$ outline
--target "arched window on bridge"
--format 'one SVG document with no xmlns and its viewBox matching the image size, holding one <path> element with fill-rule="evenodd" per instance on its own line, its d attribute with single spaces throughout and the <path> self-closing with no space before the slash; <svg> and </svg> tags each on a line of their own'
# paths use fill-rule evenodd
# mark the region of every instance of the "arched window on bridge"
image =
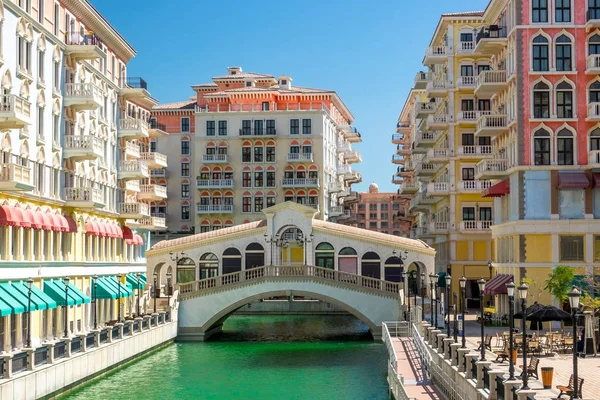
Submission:
<svg viewBox="0 0 600 400">
<path fill-rule="evenodd" d="M 391 257 L 386 260 L 384 267 L 384 280 L 394 282 L 402 282 L 401 274 L 403 270 L 403 264 L 402 260 L 398 257 Z"/>
<path fill-rule="evenodd" d="M 227 249 L 223 252 L 222 261 L 223 266 L 222 267 L 222 273 L 225 274 L 241 271 L 242 264 L 241 257 L 241 252 L 237 249 L 232 247 Z"/>
<path fill-rule="evenodd" d="M 335 269 L 335 255 L 334 248 L 331 244 L 326 242 L 322 242 L 316 246 L 315 253 L 315 265 L 319 267 L 331 269 Z"/>
<path fill-rule="evenodd" d="M 213 253 L 205 253 L 200 257 L 199 264 L 199 279 L 203 279 L 215 277 L 218 275 L 219 262 L 217 256 Z"/>
<path fill-rule="evenodd" d="M 357 253 L 353 248 L 349 247 L 344 247 L 346 248 L 341 249 L 338 255 L 338 269 L 341 271 L 354 274 L 358 274 L 358 257 Z"/>
<path fill-rule="evenodd" d="M 381 270 L 380 272 L 381 263 L 380 258 L 378 254 L 374 252 L 368 252 L 363 255 L 361 263 L 361 275 L 377 279 L 381 279 Z"/>
<path fill-rule="evenodd" d="M 245 268 L 246 270 L 254 268 L 261 267 L 265 265 L 264 259 L 265 253 L 263 246 L 259 243 L 254 242 L 248 245 L 245 250 Z"/>
<path fill-rule="evenodd" d="M 177 264 L 176 277 L 176 283 L 181 284 L 181 283 L 192 282 L 196 280 L 196 266 L 194 262 L 191 258 L 183 258 L 178 260 Z"/>
</svg>

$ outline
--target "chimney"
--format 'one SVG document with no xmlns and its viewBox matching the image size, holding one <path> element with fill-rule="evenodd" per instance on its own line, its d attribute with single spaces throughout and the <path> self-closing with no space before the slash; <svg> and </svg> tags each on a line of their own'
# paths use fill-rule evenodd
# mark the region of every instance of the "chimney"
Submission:
<svg viewBox="0 0 600 400">
<path fill-rule="evenodd" d="M 290 76 L 285 75 L 281 75 L 278 79 L 280 89 L 284 89 L 289 90 L 291 89 L 291 85 L 292 79 Z"/>
<path fill-rule="evenodd" d="M 242 68 L 237 66 L 233 66 L 235 67 L 228 67 L 228 74 L 231 75 L 236 75 L 242 73 Z"/>
</svg>

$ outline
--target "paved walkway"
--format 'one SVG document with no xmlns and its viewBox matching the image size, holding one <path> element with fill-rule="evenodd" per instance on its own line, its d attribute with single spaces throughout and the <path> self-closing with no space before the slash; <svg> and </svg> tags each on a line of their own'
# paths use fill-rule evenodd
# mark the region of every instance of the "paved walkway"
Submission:
<svg viewBox="0 0 600 400">
<path fill-rule="evenodd" d="M 392 342 L 398 362 L 397 363 L 398 373 L 402 374 L 404 381 L 404 386 L 408 395 L 417 399 L 441 399 L 443 398 L 432 384 L 428 380 L 424 380 L 424 377 L 419 357 L 411 338 L 402 338 L 394 337 Z"/>
</svg>

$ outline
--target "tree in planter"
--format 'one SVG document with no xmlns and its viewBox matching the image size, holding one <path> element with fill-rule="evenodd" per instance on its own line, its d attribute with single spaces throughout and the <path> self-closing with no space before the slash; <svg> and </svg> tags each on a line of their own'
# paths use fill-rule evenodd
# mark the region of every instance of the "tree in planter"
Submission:
<svg viewBox="0 0 600 400">
<path fill-rule="evenodd" d="M 544 289 L 549 291 L 555 299 L 560 302 L 561 307 L 568 299 L 568 293 L 572 286 L 575 274 L 574 270 L 568 266 L 563 265 L 559 265 L 551 272 L 549 279 L 545 281 Z"/>
</svg>

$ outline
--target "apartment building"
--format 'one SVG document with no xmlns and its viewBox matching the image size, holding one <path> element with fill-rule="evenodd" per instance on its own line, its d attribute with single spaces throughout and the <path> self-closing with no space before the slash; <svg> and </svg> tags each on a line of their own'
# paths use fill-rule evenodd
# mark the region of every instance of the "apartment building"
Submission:
<svg viewBox="0 0 600 400">
<path fill-rule="evenodd" d="M 361 141 L 361 135 L 352 125 L 354 118 L 335 91 L 309 88 L 293 85 L 291 77 L 258 73 L 244 72 L 241 67 L 228 67 L 226 75 L 214 76 L 211 82 L 191 86 L 196 94 L 190 101 L 155 106 L 152 115 L 157 124 L 164 124 L 172 136 L 158 141 L 157 147 L 167 149 L 181 162 L 167 170 L 169 191 L 172 195 L 166 205 L 170 232 L 204 232 L 261 219 L 263 208 L 288 200 L 313 207 L 321 219 L 334 220 L 345 215 L 344 204 L 345 198 L 352 195 L 351 185 L 361 181 L 361 176 L 351 165 L 361 161 L 361 154 L 351 145 Z"/>
<path fill-rule="evenodd" d="M 93 315 L 100 326 L 133 309 L 132 285 L 145 285 L 145 250 L 151 230 L 164 229 L 164 217 L 150 215 L 150 202 L 166 196 L 165 189 L 150 182 L 149 169 L 166 165 L 166 159 L 152 150 L 151 138 L 164 133 L 147 125 L 151 108 L 156 104 L 142 79 L 127 77 L 127 64 L 136 52 L 87 0 L 41 1 L 0 1 L 2 17 L 0 44 L 2 63 L 0 71 L 3 89 L 0 112 L 1 142 L 0 186 L 0 352 L 26 347 L 28 332 L 33 346 L 63 336 L 74 337 L 93 328 Z M 98 299 L 93 308 L 99 311 L 96 316 L 89 301 Z M 31 289 L 31 306 L 27 300 Z"/>
</svg>

